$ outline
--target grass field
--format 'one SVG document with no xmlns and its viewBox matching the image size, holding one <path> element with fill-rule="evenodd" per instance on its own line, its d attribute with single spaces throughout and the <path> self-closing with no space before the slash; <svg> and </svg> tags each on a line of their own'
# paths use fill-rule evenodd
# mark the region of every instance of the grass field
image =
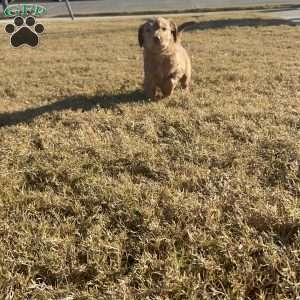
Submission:
<svg viewBox="0 0 300 300">
<path fill-rule="evenodd" d="M 300 28 L 267 20 L 258 20 L 256 15 L 234 15 L 234 26 L 224 27 L 230 21 L 216 22 L 215 18 L 192 18 L 211 28 L 186 32 L 183 41 L 191 56 L 193 65 L 193 83 L 190 95 L 177 91 L 171 98 L 154 102 L 145 101 L 141 91 L 142 75 L 142 53 L 137 44 L 137 31 L 140 21 L 47 22 L 40 47 L 36 49 L 11 50 L 7 33 L 0 34 L 0 47 L 3 57 L 1 64 L 0 149 L 0 300 L 95 300 L 108 299 L 114 300 L 233 299 L 300 299 L 300 59 Z M 217 19 L 227 19 L 229 15 L 218 15 Z"/>
</svg>

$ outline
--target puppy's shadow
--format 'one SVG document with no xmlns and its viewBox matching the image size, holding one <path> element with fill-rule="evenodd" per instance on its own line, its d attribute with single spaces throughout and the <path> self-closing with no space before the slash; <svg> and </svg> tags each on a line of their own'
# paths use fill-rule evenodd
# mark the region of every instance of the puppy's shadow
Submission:
<svg viewBox="0 0 300 300">
<path fill-rule="evenodd" d="M 136 90 L 130 92 L 105 94 L 101 94 L 93 96 L 88 96 L 80 95 L 68 97 L 58 101 L 41 106 L 27 109 L 22 111 L 18 111 L 5 113 L 0 113 L 0 127 L 16 125 L 20 123 L 27 123 L 31 121 L 35 118 L 47 113 L 51 113 L 66 110 L 74 110 L 89 111 L 96 107 L 106 109 L 119 109 L 119 104 L 139 102 L 147 103 L 148 101 L 142 91 Z"/>
</svg>

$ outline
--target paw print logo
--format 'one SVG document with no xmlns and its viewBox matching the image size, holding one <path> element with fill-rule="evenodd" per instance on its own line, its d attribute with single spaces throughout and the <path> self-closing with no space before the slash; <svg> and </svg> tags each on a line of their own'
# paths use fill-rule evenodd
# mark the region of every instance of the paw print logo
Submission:
<svg viewBox="0 0 300 300">
<path fill-rule="evenodd" d="M 14 24 L 7 24 L 5 27 L 5 31 L 11 35 L 10 39 L 12 47 L 17 48 L 23 45 L 26 45 L 32 47 L 36 47 L 39 43 L 39 34 L 43 33 L 44 31 L 44 27 L 41 23 L 36 24 L 35 18 L 32 16 L 28 16 L 24 21 L 24 17 L 18 16 L 14 18 Z"/>
</svg>

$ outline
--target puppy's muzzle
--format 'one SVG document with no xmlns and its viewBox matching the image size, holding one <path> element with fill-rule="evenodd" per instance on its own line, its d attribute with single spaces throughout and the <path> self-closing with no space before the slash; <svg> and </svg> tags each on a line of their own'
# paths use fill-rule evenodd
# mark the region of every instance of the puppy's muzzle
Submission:
<svg viewBox="0 0 300 300">
<path fill-rule="evenodd" d="M 153 39 L 154 43 L 158 45 L 160 45 L 161 42 L 160 37 L 156 36 L 154 36 Z"/>
</svg>

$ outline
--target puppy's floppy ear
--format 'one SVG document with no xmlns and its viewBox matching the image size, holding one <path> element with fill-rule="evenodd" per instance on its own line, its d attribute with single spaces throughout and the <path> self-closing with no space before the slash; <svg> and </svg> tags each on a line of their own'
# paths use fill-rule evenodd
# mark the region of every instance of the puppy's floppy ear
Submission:
<svg viewBox="0 0 300 300">
<path fill-rule="evenodd" d="M 172 21 L 170 21 L 171 32 L 173 36 L 175 43 L 177 40 L 178 31 L 176 23 Z"/>
<path fill-rule="evenodd" d="M 144 32 L 144 28 L 146 23 L 144 24 L 143 24 L 139 27 L 138 34 L 138 39 L 140 47 L 143 47 L 144 41 L 144 36 L 143 38 Z"/>
</svg>

